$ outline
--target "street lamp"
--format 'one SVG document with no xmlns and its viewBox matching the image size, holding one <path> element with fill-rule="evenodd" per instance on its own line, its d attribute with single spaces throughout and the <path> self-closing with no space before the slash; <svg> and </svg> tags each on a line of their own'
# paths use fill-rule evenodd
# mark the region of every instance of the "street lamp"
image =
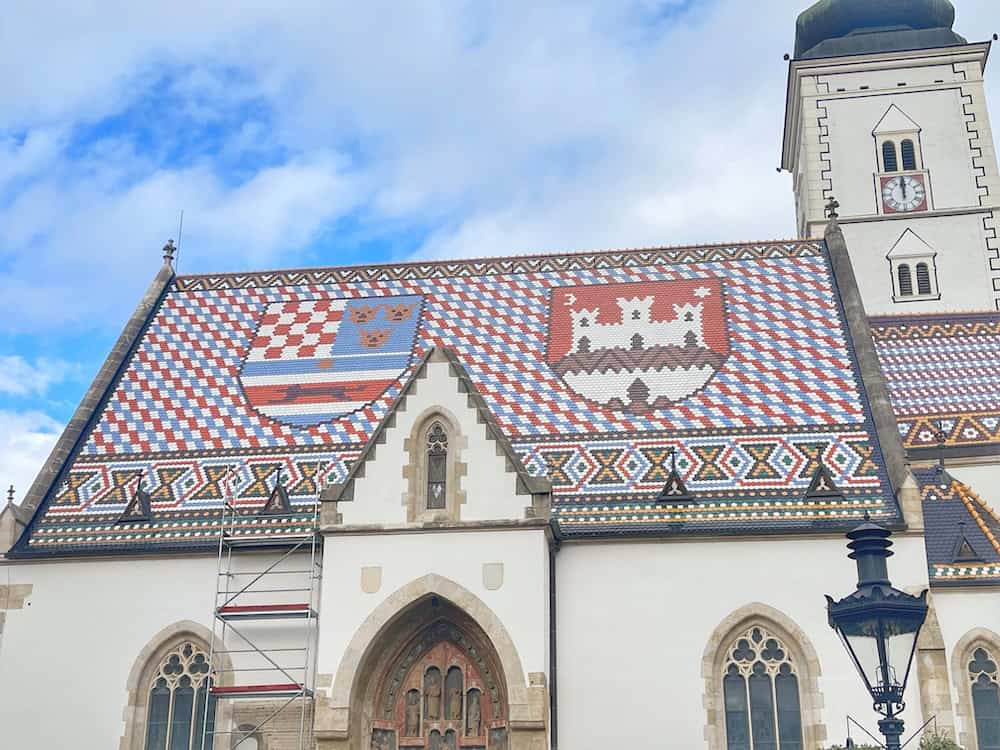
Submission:
<svg viewBox="0 0 1000 750">
<path fill-rule="evenodd" d="M 879 728 L 886 739 L 886 750 L 899 750 L 904 721 L 898 718 L 904 707 L 903 696 L 913 659 L 918 634 L 927 615 L 926 590 L 916 597 L 892 587 L 888 578 L 887 558 L 892 555 L 889 530 L 870 521 L 866 513 L 865 522 L 848 533 L 849 557 L 857 562 L 858 584 L 856 591 L 837 602 L 827 595 L 829 624 L 839 635 L 871 695 L 875 710 L 884 716 L 879 722 Z"/>
</svg>

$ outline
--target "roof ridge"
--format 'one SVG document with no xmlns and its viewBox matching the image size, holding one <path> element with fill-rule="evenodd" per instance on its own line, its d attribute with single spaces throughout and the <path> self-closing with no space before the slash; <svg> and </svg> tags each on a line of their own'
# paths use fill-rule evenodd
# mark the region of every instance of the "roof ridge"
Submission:
<svg viewBox="0 0 1000 750">
<path fill-rule="evenodd" d="M 426 265 L 437 266 L 453 263 L 464 263 L 514 261 L 526 259 L 564 258 L 588 255 L 633 252 L 710 249 L 775 245 L 819 245 L 824 241 L 816 238 L 781 239 L 774 239 L 708 243 L 682 244 L 667 244 L 614 248 L 584 248 L 556 251 L 545 251 L 495 255 L 465 256 L 431 259 L 417 259 L 393 262 L 337 264 L 283 268 L 255 269 L 233 271 L 209 272 L 176 275 L 175 280 L 181 282 L 186 280 L 210 277 L 320 271 L 336 269 L 384 269 Z"/>
</svg>

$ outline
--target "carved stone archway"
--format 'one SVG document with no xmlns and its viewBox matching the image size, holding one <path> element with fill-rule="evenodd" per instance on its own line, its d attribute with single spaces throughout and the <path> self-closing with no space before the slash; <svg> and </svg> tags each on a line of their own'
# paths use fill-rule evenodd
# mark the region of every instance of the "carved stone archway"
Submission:
<svg viewBox="0 0 1000 750">
<path fill-rule="evenodd" d="M 318 750 L 400 750 L 410 748 L 450 750 L 454 747 L 480 747 L 486 750 L 542 750 L 547 747 L 548 695 L 543 674 L 531 674 L 530 684 L 526 681 L 519 656 L 504 626 L 486 604 L 455 582 L 431 573 L 394 592 L 365 620 L 346 649 L 328 695 L 317 700 L 315 731 Z M 453 666 L 462 670 L 462 722 L 469 722 L 469 701 L 480 701 L 479 719 L 484 732 L 459 738 L 459 719 L 435 719 L 426 724 L 428 695 L 438 702 L 437 715 L 444 715 L 448 687 L 448 672 Z M 417 690 L 420 703 L 420 732 L 405 738 L 406 700 L 412 700 L 411 690 Z M 437 668 L 439 684 L 427 691 L 422 683 L 431 668 Z M 478 698 L 468 695 L 471 688 L 480 691 Z M 430 733 L 436 728 L 440 737 L 432 740 Z M 453 731 L 454 746 L 447 734 Z"/>
</svg>

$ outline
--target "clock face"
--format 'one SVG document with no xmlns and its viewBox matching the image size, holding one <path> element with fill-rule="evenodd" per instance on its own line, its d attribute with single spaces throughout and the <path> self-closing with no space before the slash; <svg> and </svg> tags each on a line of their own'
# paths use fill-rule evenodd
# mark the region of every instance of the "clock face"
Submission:
<svg viewBox="0 0 1000 750">
<path fill-rule="evenodd" d="M 897 176 L 883 176 L 881 179 L 882 195 L 885 211 L 890 213 L 901 212 L 908 212 L 927 209 L 926 192 L 923 175 L 899 175 Z"/>
</svg>

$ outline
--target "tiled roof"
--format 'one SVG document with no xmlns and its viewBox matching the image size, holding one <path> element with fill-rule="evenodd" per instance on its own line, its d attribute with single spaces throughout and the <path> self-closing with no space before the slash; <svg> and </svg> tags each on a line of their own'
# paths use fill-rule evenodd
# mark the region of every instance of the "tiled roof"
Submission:
<svg viewBox="0 0 1000 750">
<path fill-rule="evenodd" d="M 224 275 L 174 278 L 67 471 L 50 491 L 15 554 L 171 548 L 209 542 L 220 505 L 227 496 L 248 509 L 262 504 L 280 471 L 295 508 L 307 515 L 322 485 L 342 482 L 421 357 L 433 345 L 452 351 L 529 474 L 552 480 L 554 512 L 564 534 L 733 533 L 848 526 L 866 510 L 883 521 L 899 521 L 823 244 L 803 241 Z M 147 524 L 115 523 L 141 481 L 150 495 L 153 520 Z M 672 456 L 694 501 L 668 506 L 655 500 L 669 473 Z M 819 455 L 845 497 L 805 498 Z M 265 518 L 259 524 L 294 525 L 297 519 Z"/>
<path fill-rule="evenodd" d="M 926 528 L 925 545 L 931 583 L 937 585 L 955 585 L 973 583 L 1000 584 L 1000 517 L 971 487 L 956 480 L 945 471 L 937 468 L 914 471 L 922 490 L 924 519 Z"/>
<path fill-rule="evenodd" d="M 896 316 L 871 318 L 870 324 L 905 446 L 910 451 L 935 448 L 939 443 L 938 433 L 943 431 L 945 447 L 952 454 L 991 452 L 1000 449 L 1000 313 L 939 314 L 931 316 Z"/>
</svg>

